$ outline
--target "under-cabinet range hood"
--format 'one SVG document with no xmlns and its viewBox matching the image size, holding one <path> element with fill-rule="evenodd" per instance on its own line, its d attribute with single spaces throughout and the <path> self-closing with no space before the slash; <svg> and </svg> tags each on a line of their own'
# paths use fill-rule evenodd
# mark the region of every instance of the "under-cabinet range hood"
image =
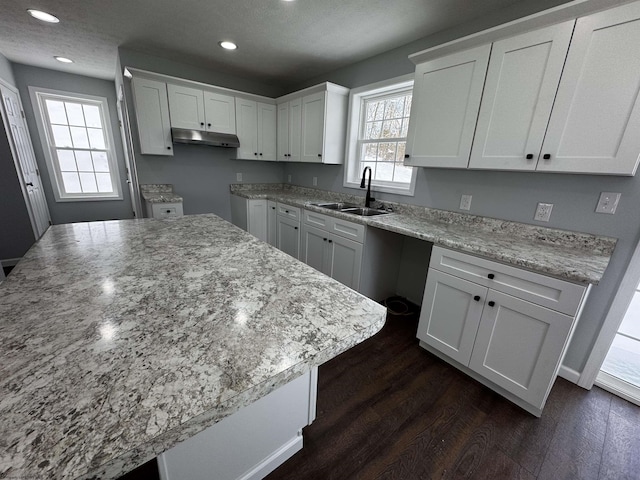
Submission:
<svg viewBox="0 0 640 480">
<path fill-rule="evenodd" d="M 229 134 L 178 128 L 172 128 L 171 130 L 173 142 L 178 143 L 197 144 L 222 147 L 234 148 L 238 148 L 240 145 L 238 137 L 233 134 Z"/>
</svg>

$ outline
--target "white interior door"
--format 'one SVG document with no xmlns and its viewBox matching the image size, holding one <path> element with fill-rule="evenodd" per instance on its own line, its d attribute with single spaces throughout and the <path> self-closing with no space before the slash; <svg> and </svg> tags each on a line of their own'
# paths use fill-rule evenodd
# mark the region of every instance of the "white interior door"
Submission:
<svg viewBox="0 0 640 480">
<path fill-rule="evenodd" d="M 9 139 L 23 193 L 36 239 L 39 239 L 50 225 L 50 216 L 39 173 L 29 133 L 23 115 L 23 108 L 17 92 L 5 86 L 0 84 L 0 91 L 2 95 L 3 105 L 2 114 Z"/>
<path fill-rule="evenodd" d="M 137 172 L 135 161 L 133 144 L 131 138 L 131 131 L 129 121 L 128 109 L 126 103 L 126 99 L 124 93 L 124 86 L 120 85 L 118 92 L 117 112 L 118 116 L 123 147 L 124 158 L 126 167 L 127 183 L 129 189 L 133 214 L 137 218 L 143 218 L 142 210 Z"/>
</svg>

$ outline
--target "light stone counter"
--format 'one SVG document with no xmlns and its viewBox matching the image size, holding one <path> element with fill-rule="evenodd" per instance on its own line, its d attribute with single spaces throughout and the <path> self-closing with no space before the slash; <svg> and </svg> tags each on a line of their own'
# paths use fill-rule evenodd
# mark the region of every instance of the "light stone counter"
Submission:
<svg viewBox="0 0 640 480">
<path fill-rule="evenodd" d="M 150 219 L 83 223 L 53 226 L 29 251 L 0 288 L 0 479 L 116 478 L 279 387 L 376 333 L 384 325 L 385 308 L 213 215 L 194 215 L 161 220 Z"/>
<path fill-rule="evenodd" d="M 267 198 L 377 228 L 428 241 L 440 246 L 473 254 L 555 277 L 583 284 L 598 284 L 609 262 L 617 241 L 617 239 L 477 216 L 384 201 L 384 207 L 393 209 L 393 214 L 370 217 L 362 217 L 321 208 L 309 204 L 320 202 L 339 201 L 363 204 L 363 197 L 355 196 L 284 184 L 231 184 L 231 193 L 250 199 Z"/>
</svg>

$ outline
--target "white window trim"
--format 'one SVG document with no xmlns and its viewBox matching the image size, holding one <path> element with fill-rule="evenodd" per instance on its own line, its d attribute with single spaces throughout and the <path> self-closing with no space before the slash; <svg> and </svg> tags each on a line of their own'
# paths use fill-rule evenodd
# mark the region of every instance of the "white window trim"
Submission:
<svg viewBox="0 0 640 480">
<path fill-rule="evenodd" d="M 45 158 L 55 200 L 57 202 L 100 201 L 122 200 L 123 196 L 114 140 L 110 118 L 107 98 L 83 94 L 29 86 L 30 97 L 41 143 Z M 95 102 L 101 104 L 102 120 L 106 137 L 109 165 L 112 175 L 113 193 L 78 193 L 68 194 L 64 192 L 59 170 L 55 164 L 54 157 L 50 145 L 54 144 L 50 141 L 49 130 L 44 123 L 44 98 L 41 94 L 48 96 L 54 96 L 75 98 Z"/>
<path fill-rule="evenodd" d="M 409 74 L 360 87 L 351 90 L 349 97 L 349 112 L 348 116 L 345 158 L 344 178 L 343 187 L 360 189 L 360 180 L 361 172 L 357 171 L 358 160 L 357 155 L 357 147 L 361 115 L 362 98 L 376 95 L 383 95 L 395 90 L 412 86 L 414 82 L 414 74 Z M 372 179 L 371 186 L 372 191 L 402 195 L 413 196 L 415 191 L 417 169 L 413 167 L 411 181 L 405 189 L 394 185 L 385 184 Z"/>
</svg>

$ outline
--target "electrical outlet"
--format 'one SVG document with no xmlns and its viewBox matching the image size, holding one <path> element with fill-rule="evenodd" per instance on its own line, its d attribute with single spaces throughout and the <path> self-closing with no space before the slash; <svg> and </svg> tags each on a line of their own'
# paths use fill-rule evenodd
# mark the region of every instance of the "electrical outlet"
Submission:
<svg viewBox="0 0 640 480">
<path fill-rule="evenodd" d="M 313 179 L 313 186 L 317 186 L 317 177 L 314 176 Z"/>
<path fill-rule="evenodd" d="M 288 176 L 288 183 L 291 183 L 292 179 L 292 175 L 290 173 Z"/>
<path fill-rule="evenodd" d="M 462 194 L 459 208 L 462 210 L 470 210 L 472 198 L 472 195 L 463 195 Z"/>
<path fill-rule="evenodd" d="M 595 211 L 598 213 L 614 214 L 618 205 L 621 195 L 620 193 L 610 192 L 601 192 L 597 206 Z"/>
<path fill-rule="evenodd" d="M 549 222 L 553 206 L 553 204 L 547 203 L 538 203 L 535 215 L 534 220 L 545 222 Z"/>
<path fill-rule="evenodd" d="M 236 174 L 236 181 L 241 182 L 242 182 L 242 174 L 243 173 L 239 172 L 237 173 Z"/>
</svg>

